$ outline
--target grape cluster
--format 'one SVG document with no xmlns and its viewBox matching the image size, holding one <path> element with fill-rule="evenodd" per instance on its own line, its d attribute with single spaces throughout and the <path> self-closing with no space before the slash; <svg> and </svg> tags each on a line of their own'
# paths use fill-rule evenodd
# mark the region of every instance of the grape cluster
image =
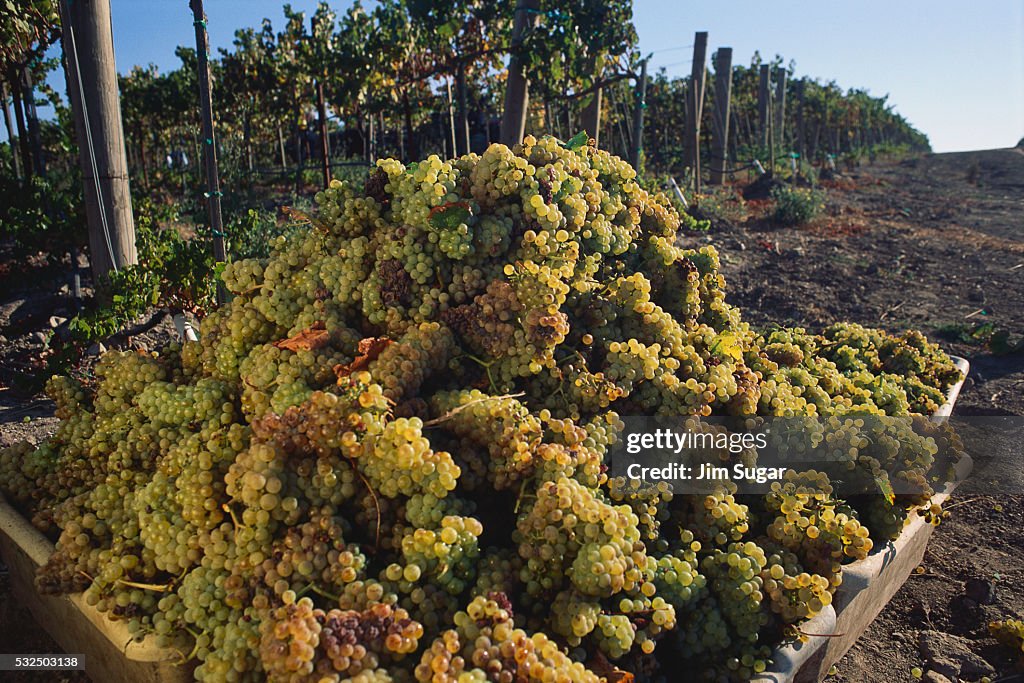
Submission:
<svg viewBox="0 0 1024 683">
<path fill-rule="evenodd" d="M 408 617 L 403 609 L 380 603 L 374 604 L 363 611 L 335 609 L 325 611 L 316 607 L 309 597 L 297 599 L 294 593 L 284 595 L 284 603 L 271 611 L 260 627 L 259 658 L 268 681 L 290 682 L 307 681 L 339 681 L 362 675 L 368 680 L 375 680 L 386 674 L 380 668 L 382 661 L 398 660 L 417 650 L 419 638 L 424 634 L 422 626 Z"/>
<path fill-rule="evenodd" d="M 571 680 L 583 683 L 598 683 L 599 677 L 568 657 L 558 646 L 543 633 L 531 635 L 516 626 L 506 595 L 499 593 L 474 598 L 464 610 L 456 614 L 453 621 L 455 628 L 444 631 L 424 653 L 415 670 L 416 681 L 437 683 L 471 681 L 492 681 L 519 680 L 528 681 Z"/>
<path fill-rule="evenodd" d="M 228 264 L 222 278 L 234 297 L 200 324 L 200 340 L 150 353 L 107 352 L 88 379 L 53 378 L 47 385 L 62 423 L 38 448 L 23 443 L 0 451 L 0 490 L 57 543 L 36 581 L 44 593 L 82 592 L 88 604 L 197 662 L 194 675 L 201 681 L 596 681 L 619 668 L 652 679 L 679 665 L 711 681 L 742 681 L 763 670 L 780 634 L 828 606 L 846 563 L 866 556 L 874 542 L 897 535 L 915 510 L 937 523 L 943 514 L 929 499 L 952 468 L 940 455 L 960 449 L 949 429 L 925 419 L 959 375 L 946 356 L 916 332 L 897 336 L 844 323 L 816 335 L 799 328 L 754 331 L 727 302 L 719 252 L 711 245 L 692 248 L 681 228 L 694 225 L 661 195 L 646 190 L 629 164 L 590 145 L 572 148 L 550 136 L 446 161 L 434 155 L 412 165 L 384 159 L 362 185 L 334 181 L 316 196 L 318 211 L 306 224 L 271 242 L 268 257 Z M 704 416 L 729 416 L 740 425 L 771 417 L 801 418 L 806 429 L 772 431 L 773 447 L 796 454 L 818 453 L 821 472 L 793 472 L 767 495 L 745 498 L 722 486 L 696 496 L 608 476 L 608 452 L 626 427 L 621 415 L 665 416 L 699 429 Z M 711 452 L 712 461 L 754 464 L 749 452 Z M 864 492 L 839 502 L 829 484 L 839 480 Z"/>
<path fill-rule="evenodd" d="M 991 621 L 988 626 L 989 633 L 998 641 L 1017 655 L 1019 660 L 1024 660 L 1024 621 L 1012 619 Z"/>
</svg>

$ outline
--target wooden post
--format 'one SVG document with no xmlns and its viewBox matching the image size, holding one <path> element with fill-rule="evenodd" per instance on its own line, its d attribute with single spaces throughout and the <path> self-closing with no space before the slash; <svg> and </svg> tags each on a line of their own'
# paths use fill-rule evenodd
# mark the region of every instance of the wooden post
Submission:
<svg viewBox="0 0 1024 683">
<path fill-rule="evenodd" d="M 700 183 L 700 134 L 706 75 L 706 56 L 708 32 L 696 32 L 695 39 L 690 84 L 686 104 L 686 121 L 684 137 L 684 158 L 688 166 L 692 171 L 694 191 L 699 193 Z"/>
<path fill-rule="evenodd" d="M 16 71 L 12 69 L 11 74 L 12 94 L 15 122 L 17 130 L 18 148 L 25 177 L 29 180 L 33 174 L 31 153 L 22 103 L 22 94 L 21 85 Z"/>
<path fill-rule="evenodd" d="M 759 142 L 762 147 L 767 147 L 769 143 L 768 135 L 770 108 L 770 80 L 769 65 L 762 64 L 760 67 L 759 78 L 758 105 L 759 125 L 760 125 L 759 136 Z"/>
<path fill-rule="evenodd" d="M 303 129 L 301 121 L 303 117 L 301 110 L 295 112 L 295 122 L 293 133 L 293 139 L 296 159 L 297 163 L 295 168 L 294 181 L 294 192 L 297 196 L 302 188 L 303 178 L 303 172 L 305 168 L 306 151 L 302 133 Z"/>
<path fill-rule="evenodd" d="M 785 149 L 785 113 L 786 99 L 787 73 L 786 69 L 780 66 L 775 69 L 775 92 L 773 118 L 773 123 L 775 138 L 775 145 L 784 151 Z"/>
<path fill-rule="evenodd" d="M 326 69 L 320 61 L 320 72 L 314 80 L 314 86 L 317 103 L 317 124 L 319 136 L 321 170 L 324 189 L 328 187 L 331 179 L 330 160 L 330 144 L 327 127 L 327 117 L 323 82 L 326 75 Z M 311 28 L 310 35 L 314 40 L 318 32 L 318 17 L 311 17 Z M 315 54 L 320 54 L 320 50 L 318 46 L 314 50 Z M 312 149 L 309 153 L 312 157 Z"/>
<path fill-rule="evenodd" d="M 643 141 L 644 110 L 646 105 L 647 65 L 649 60 L 645 59 L 641 63 L 641 71 L 637 85 L 637 92 L 633 118 L 633 129 L 631 163 L 639 175 L 642 157 Z"/>
<path fill-rule="evenodd" d="M 589 99 L 582 111 L 580 123 L 583 129 L 595 142 L 595 144 L 599 143 L 600 138 L 601 116 L 603 93 L 601 87 L 597 87 L 595 91 L 591 93 Z M 599 83 L 603 75 L 603 70 L 597 66 L 596 57 L 591 62 L 591 66 L 590 70 L 593 75 L 595 82 Z"/>
<path fill-rule="evenodd" d="M 4 122 L 7 134 L 7 141 L 10 148 L 15 179 L 19 182 L 22 180 L 20 158 L 18 151 L 15 147 L 15 138 L 10 110 L 7 100 L 8 96 L 6 83 L 0 76 L 0 98 L 3 104 L 3 114 Z"/>
<path fill-rule="evenodd" d="M 251 126 L 251 111 L 248 106 L 244 115 L 243 136 L 243 144 L 245 149 L 247 169 L 251 177 L 254 166 L 253 151 L 251 137 L 252 139 Z"/>
<path fill-rule="evenodd" d="M 142 171 L 144 185 L 148 188 L 149 187 L 148 166 L 148 158 L 146 152 L 145 139 L 145 135 L 142 130 L 141 125 L 137 126 L 137 134 L 139 142 L 139 154 Z"/>
<path fill-rule="evenodd" d="M 602 101 L 603 97 L 602 88 L 598 88 L 590 95 L 590 99 L 585 107 L 581 115 L 581 126 L 594 141 L 598 145 L 600 138 L 601 116 Z"/>
<path fill-rule="evenodd" d="M 321 155 L 321 168 L 325 188 L 329 186 L 331 178 L 329 142 L 327 126 L 327 117 L 325 104 L 323 82 L 319 78 L 316 83 Z"/>
<path fill-rule="evenodd" d="M 802 77 L 796 84 L 797 99 L 796 122 L 795 120 L 796 129 L 795 133 L 796 143 L 796 152 L 802 161 L 805 152 L 804 113 L 804 103 L 805 81 Z"/>
<path fill-rule="evenodd" d="M 205 144 L 204 155 L 208 200 L 208 211 L 213 242 L 214 256 L 217 262 L 226 261 L 226 253 L 221 211 L 221 195 L 212 107 L 211 75 L 209 61 L 209 44 L 207 30 L 207 22 L 202 0 L 190 0 L 190 7 L 193 13 L 197 49 L 199 90 L 203 140 Z M 218 298 L 222 298 L 223 293 L 219 292 Z"/>
<path fill-rule="evenodd" d="M 628 103 L 620 99 L 616 99 L 616 104 L 619 111 L 619 116 L 615 116 L 621 143 L 622 156 L 629 157 L 632 149 L 632 131 L 627 123 L 627 120 L 630 114 Z"/>
<path fill-rule="evenodd" d="M 398 135 L 399 155 L 399 160 L 404 160 L 408 158 L 406 154 L 406 146 L 404 130 L 403 126 L 397 126 Z"/>
<path fill-rule="evenodd" d="M 529 101 L 529 88 L 528 80 L 524 72 L 522 63 L 517 53 L 521 48 L 524 35 L 537 24 L 539 9 L 539 0 L 518 0 L 515 13 L 512 42 L 512 53 L 509 66 L 500 136 L 500 142 L 510 147 L 522 141 L 524 135 Z"/>
<path fill-rule="evenodd" d="M 283 133 L 280 124 L 277 128 L 277 132 L 280 157 L 280 163 L 282 170 L 286 168 L 287 164 L 285 144 Z"/>
<path fill-rule="evenodd" d="M 713 137 L 711 156 L 711 170 L 710 185 L 719 185 L 723 183 L 729 158 L 730 106 L 732 79 L 732 48 L 727 47 L 717 49 L 715 61 L 715 98 L 712 133 Z"/>
<path fill-rule="evenodd" d="M 368 117 L 368 134 L 367 157 L 367 161 L 371 164 L 375 163 L 377 156 L 377 138 L 374 118 L 371 113 Z"/>
<path fill-rule="evenodd" d="M 61 14 L 63 45 L 69 93 L 73 110 L 85 191 L 86 214 L 89 228 L 90 260 L 96 282 L 111 269 L 118 269 L 137 262 L 134 224 L 113 46 L 109 0 L 73 1 L 62 0 L 58 3 Z"/>
<path fill-rule="evenodd" d="M 413 125 L 412 114 L 413 110 L 411 102 L 409 98 L 408 91 L 403 93 L 403 101 L 404 119 L 406 142 L 410 159 L 417 160 L 419 156 L 417 142 Z M 383 136 L 383 122 L 380 127 Z M 383 110 L 380 115 L 383 117 Z"/>
<path fill-rule="evenodd" d="M 27 63 L 22 66 L 20 74 L 24 97 L 25 116 L 29 135 L 29 141 L 31 146 L 34 172 L 38 175 L 46 176 L 46 168 L 34 95 L 34 84 L 30 67 Z"/>
<path fill-rule="evenodd" d="M 771 101 L 772 97 L 771 91 L 769 90 L 769 99 L 767 111 L 767 133 L 766 137 L 768 141 L 769 161 L 769 173 L 774 174 L 775 169 L 776 155 L 774 126 L 774 113 L 775 109 Z"/>
<path fill-rule="evenodd" d="M 454 158 L 458 156 L 457 151 L 457 141 L 455 117 L 455 108 L 452 90 L 451 80 L 447 74 L 445 78 L 448 107 L 449 129 L 449 133 L 448 138 L 450 146 L 450 158 Z"/>
<path fill-rule="evenodd" d="M 468 116 L 466 76 L 466 63 L 459 61 L 456 76 L 456 93 L 458 109 L 458 119 L 456 128 L 457 156 L 468 154 L 470 150 L 470 134 Z"/>
</svg>

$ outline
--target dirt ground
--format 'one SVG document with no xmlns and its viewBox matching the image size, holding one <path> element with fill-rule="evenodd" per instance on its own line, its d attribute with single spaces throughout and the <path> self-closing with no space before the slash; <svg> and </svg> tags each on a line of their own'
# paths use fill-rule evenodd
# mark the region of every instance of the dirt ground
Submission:
<svg viewBox="0 0 1024 683">
<path fill-rule="evenodd" d="M 1024 334 L 1024 149 L 922 156 L 900 162 L 881 162 L 851 171 L 826 184 L 826 213 L 805 228 L 774 228 L 763 217 L 766 205 L 749 201 L 745 217 L 715 221 L 710 231 L 692 240 L 716 244 L 722 254 L 730 299 L 753 324 L 798 324 L 814 330 L 843 319 L 897 331 L 916 327 L 942 343 L 947 350 L 970 359 L 972 368 L 955 411 L 961 415 L 1024 415 L 1024 351 L 996 355 L 990 335 L 1008 334 L 1011 345 Z M 828 678 L 829 683 L 912 682 L 919 672 L 925 681 L 1024 681 L 1011 656 L 986 634 L 990 619 L 1024 618 L 1024 496 L 993 496 L 966 483 L 946 506 L 952 516 L 936 530 L 922 565 Z M 24 393 L 24 379 L 43 349 L 53 315 L 69 316 L 67 293 L 52 295 L 67 279 L 67 265 L 46 267 L 38 263 L 0 264 L 0 447 L 22 438 L 40 438 L 55 427 L 51 404 L 44 397 Z M 58 652 L 57 647 L 12 597 L 0 567 L 0 652 Z M 123 345 L 153 345 L 170 334 L 170 320 L 160 315 L 140 321 L 133 337 L 116 340 Z M 25 682 L 60 680 L 48 673 L 12 679 Z M 76 674 L 62 680 L 85 680 Z"/>
<path fill-rule="evenodd" d="M 861 168 L 828 184 L 826 215 L 801 229 L 778 229 L 757 218 L 756 202 L 747 207 L 754 216 L 738 224 L 717 221 L 706 238 L 721 248 L 730 299 L 755 325 L 776 322 L 816 329 L 842 319 L 893 330 L 920 329 L 953 353 L 968 358 L 972 365 L 954 413 L 958 415 L 1024 415 L 1024 351 L 997 356 L 969 332 L 985 325 L 1010 333 L 1011 343 L 1024 335 L 1024 149 L 1007 150 L 935 155 Z M 1024 617 L 1024 495 L 994 497 L 965 483 L 947 504 L 952 517 L 936 530 L 922 564 L 923 573 L 913 575 L 828 678 L 829 683 L 858 683 L 866 681 L 914 681 L 913 670 L 918 668 L 926 681 L 1024 680 L 1011 657 L 988 636 L 989 620 Z"/>
</svg>

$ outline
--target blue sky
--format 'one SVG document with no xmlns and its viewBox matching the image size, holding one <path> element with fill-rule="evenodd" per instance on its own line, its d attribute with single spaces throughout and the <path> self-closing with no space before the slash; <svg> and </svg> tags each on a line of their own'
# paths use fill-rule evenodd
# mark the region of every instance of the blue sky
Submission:
<svg viewBox="0 0 1024 683">
<path fill-rule="evenodd" d="M 653 52 L 652 68 L 666 67 L 670 75 L 688 75 L 694 31 L 709 31 L 709 56 L 717 46 L 733 47 L 735 64 L 747 64 L 756 49 L 767 59 L 777 54 L 796 62 L 797 74 L 836 80 L 843 88 L 867 88 L 874 96 L 888 93 L 897 110 L 929 137 L 936 152 L 1013 146 L 1024 134 L 1024 2 L 1020 0 L 985 0 L 969 4 L 959 0 L 861 0 L 854 2 L 822 2 L 818 0 L 687 2 L 680 0 L 634 0 L 634 19 L 643 53 Z M 117 69 L 127 71 L 132 65 L 153 63 L 165 69 L 175 67 L 174 49 L 178 44 L 195 45 L 188 0 L 111 0 Z M 235 28 L 258 25 L 266 15 L 278 26 L 283 22 L 280 0 L 206 0 L 212 47 L 229 47 Z M 293 7 L 312 12 L 317 0 L 292 0 Z M 350 5 L 350 0 L 330 0 L 339 13 Z"/>
</svg>

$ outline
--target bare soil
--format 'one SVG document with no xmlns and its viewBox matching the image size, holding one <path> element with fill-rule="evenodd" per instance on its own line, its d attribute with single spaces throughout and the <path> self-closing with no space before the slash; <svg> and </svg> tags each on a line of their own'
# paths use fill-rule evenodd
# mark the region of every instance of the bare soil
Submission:
<svg viewBox="0 0 1024 683">
<path fill-rule="evenodd" d="M 1024 336 L 1024 149 L 933 155 L 864 167 L 826 184 L 826 215 L 799 229 L 776 229 L 764 216 L 766 207 L 748 202 L 749 217 L 741 222 L 715 221 L 707 238 L 721 249 L 730 299 L 753 324 L 781 323 L 817 329 L 842 319 L 896 331 L 921 329 L 949 352 L 968 358 L 972 367 L 954 412 L 959 415 L 1024 415 L 1024 351 L 997 356 L 980 340 L 960 336 L 981 325 L 1008 332 L 1012 342 Z M 977 681 L 986 675 L 998 681 L 1023 681 L 1020 652 L 1016 658 L 987 635 L 989 620 L 1024 617 L 1024 496 L 986 496 L 968 481 L 947 503 L 952 516 L 935 531 L 922 564 L 827 679 L 828 683 L 911 682 L 918 667 L 926 681 Z M 989 666 L 964 665 L 958 655 L 971 650 Z M 946 656 L 937 656 L 930 644 L 939 641 Z"/>
<path fill-rule="evenodd" d="M 766 217 L 767 203 L 749 202 L 741 218 L 715 219 L 709 232 L 693 239 L 714 243 L 722 254 L 730 299 L 755 326 L 774 322 L 817 329 L 843 319 L 890 330 L 919 329 L 971 362 L 972 368 L 955 411 L 961 415 L 1024 415 L 1024 352 L 994 354 L 985 341 L 994 332 L 1008 332 L 1010 344 L 1024 336 L 1024 150 L 1008 149 L 926 156 L 862 167 L 824 184 L 827 214 L 801 228 L 777 228 Z M 1024 495 L 994 497 L 971 487 L 968 481 L 946 505 L 952 516 L 937 529 L 921 566 L 827 679 L 831 683 L 912 682 L 915 667 L 930 681 L 1024 680 L 1015 657 L 986 634 L 991 619 L 1024 618 Z M 0 270 L 0 447 L 24 438 L 39 440 L 55 428 L 51 402 L 24 389 L 38 368 L 53 314 L 68 318 L 71 304 L 60 288 L 67 280 L 67 265 L 48 265 L 41 260 L 16 263 L 3 259 Z M 60 652 L 12 596 L 0 567 L 0 652 Z M 170 321 L 159 315 L 140 322 L 134 334 L 113 340 L 114 346 L 154 346 L 170 335 Z M 19 675 L 16 681 L 87 680 L 78 673 L 61 678 L 43 673 Z"/>
</svg>

